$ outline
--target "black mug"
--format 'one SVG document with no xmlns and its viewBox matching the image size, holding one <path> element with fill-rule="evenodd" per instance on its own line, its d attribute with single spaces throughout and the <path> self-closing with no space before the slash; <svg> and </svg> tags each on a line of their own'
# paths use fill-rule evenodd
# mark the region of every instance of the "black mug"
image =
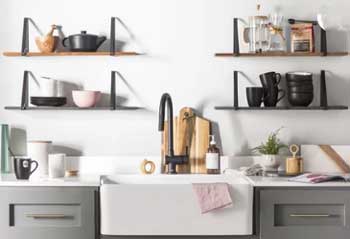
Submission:
<svg viewBox="0 0 350 239">
<path fill-rule="evenodd" d="M 264 99 L 264 91 L 263 87 L 247 87 L 246 90 L 246 94 L 247 100 L 249 107 L 260 107 L 262 102 Z"/>
<path fill-rule="evenodd" d="M 274 72 L 269 72 L 259 75 L 262 86 L 266 89 L 270 89 L 274 87 L 278 87 L 279 84 L 281 80 L 282 79 L 281 74 Z"/>
<path fill-rule="evenodd" d="M 269 107 L 275 107 L 279 101 L 283 99 L 285 97 L 286 93 L 284 90 L 280 89 L 277 87 L 272 87 L 274 88 L 266 89 L 264 87 L 264 91 L 265 97 L 263 101 L 264 102 L 264 106 Z M 279 97 L 278 98 L 280 92 L 281 93 L 283 94 Z"/>
<path fill-rule="evenodd" d="M 38 162 L 29 158 L 18 157 L 14 159 L 14 166 L 15 174 L 17 179 L 29 179 L 30 175 L 38 168 Z M 34 169 L 31 169 L 32 164 L 36 164 L 35 165 Z"/>
</svg>

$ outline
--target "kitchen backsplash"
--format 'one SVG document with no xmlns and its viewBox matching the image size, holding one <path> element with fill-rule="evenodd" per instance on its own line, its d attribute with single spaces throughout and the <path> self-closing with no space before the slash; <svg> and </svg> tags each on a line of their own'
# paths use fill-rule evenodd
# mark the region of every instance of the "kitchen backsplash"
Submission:
<svg viewBox="0 0 350 239">
<path fill-rule="evenodd" d="M 348 69 L 349 57 L 329 58 L 282 58 L 242 59 L 238 61 L 232 58 L 220 59 L 214 57 L 214 52 L 228 52 L 232 50 L 232 20 L 233 16 L 246 17 L 255 13 L 256 0 L 193 0 L 189 1 L 169 0 L 109 0 L 100 2 L 79 0 L 72 1 L 62 0 L 53 6 L 52 2 L 43 0 L 2 0 L 0 4 L 0 34 L 2 38 L 0 45 L 0 52 L 20 49 L 23 17 L 32 17 L 44 33 L 52 23 L 63 25 L 62 30 L 67 36 L 84 30 L 95 33 L 108 35 L 110 16 L 119 16 L 130 30 L 129 34 L 122 26 L 117 25 L 117 38 L 124 42 L 125 49 L 144 52 L 145 56 L 131 57 L 89 57 L 17 58 L 6 60 L 0 55 L 0 90 L 0 121 L 12 125 L 12 141 L 15 153 L 24 155 L 26 139 L 52 140 L 55 151 L 75 156 L 103 155 L 159 155 L 161 138 L 157 128 L 157 113 L 160 96 L 164 92 L 169 92 L 172 96 L 176 114 L 184 105 L 195 108 L 200 114 L 214 122 L 214 133 L 220 140 L 224 154 L 246 154 L 272 131 L 282 126 L 286 128 L 280 133 L 284 141 L 302 144 L 349 144 L 348 136 L 350 132 L 348 125 L 350 115 L 349 111 L 271 112 L 248 112 L 214 111 L 214 105 L 232 105 L 232 70 L 243 71 L 249 80 L 242 79 L 240 83 L 242 87 L 259 83 L 258 74 L 274 70 L 283 74 L 290 71 L 310 71 L 318 75 L 321 67 L 329 72 L 328 80 L 329 103 L 350 105 L 349 90 L 350 73 Z M 120 84 L 121 95 L 132 105 L 137 99 L 147 110 L 131 112 L 73 112 L 69 111 L 51 112 L 12 112 L 3 110 L 4 105 L 16 105 L 20 104 L 21 81 L 24 70 L 30 70 L 39 76 L 49 76 L 83 86 L 87 89 L 98 89 L 105 93 L 109 92 L 110 70 L 117 70 L 121 72 L 130 87 Z M 278 7 L 286 17 L 297 17 L 303 19 L 313 19 L 321 9 L 328 9 L 329 15 L 342 16 L 349 23 L 350 17 L 347 12 L 350 7 L 350 2 L 340 0 L 328 1 L 296 1 L 265 0 L 260 2 L 264 13 L 272 12 Z M 329 34 L 329 49 L 339 50 L 339 45 L 344 46 L 344 39 L 336 34 Z M 246 105 L 245 94 L 239 96 L 241 105 Z M 138 162 L 138 158 L 132 158 L 131 161 Z M 31 29 L 31 34 L 35 34 L 35 30 Z M 77 16 L 77 9 L 82 9 Z M 36 48 L 32 41 L 31 48 Z"/>
</svg>

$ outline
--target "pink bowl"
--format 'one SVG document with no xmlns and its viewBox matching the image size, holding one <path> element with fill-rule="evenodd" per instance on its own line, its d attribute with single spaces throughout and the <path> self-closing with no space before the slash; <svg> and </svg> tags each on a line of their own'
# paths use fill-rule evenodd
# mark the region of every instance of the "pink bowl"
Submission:
<svg viewBox="0 0 350 239">
<path fill-rule="evenodd" d="M 99 101 L 101 96 L 101 92 L 99 91 L 88 91 L 80 90 L 82 91 L 76 90 L 78 91 L 72 91 L 72 94 L 73 100 L 76 105 L 77 106 L 81 108 L 88 108 L 96 106 L 97 102 Z"/>
</svg>

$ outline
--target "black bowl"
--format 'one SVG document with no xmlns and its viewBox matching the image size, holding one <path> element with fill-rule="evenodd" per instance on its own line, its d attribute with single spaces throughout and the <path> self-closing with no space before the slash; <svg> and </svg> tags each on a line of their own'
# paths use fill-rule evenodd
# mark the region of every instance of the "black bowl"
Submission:
<svg viewBox="0 0 350 239">
<path fill-rule="evenodd" d="M 289 81 L 291 82 L 287 82 L 287 86 L 290 87 L 298 87 L 309 86 L 313 86 L 313 85 L 312 81 L 308 82 L 310 81 L 305 82 L 305 81 L 298 82 L 294 81 Z"/>
<path fill-rule="evenodd" d="M 293 106 L 301 106 L 305 107 L 310 105 L 312 102 L 314 97 L 313 93 L 288 93 L 288 99 L 289 103 Z"/>
<path fill-rule="evenodd" d="M 286 80 L 289 81 L 312 81 L 312 73 L 306 72 L 288 72 L 290 73 L 286 73 Z"/>
<path fill-rule="evenodd" d="M 65 105 L 67 102 L 67 98 L 65 97 L 31 97 L 30 100 L 31 100 L 31 104 L 38 106 L 50 106 L 57 107 Z"/>
<path fill-rule="evenodd" d="M 311 92 L 312 94 L 314 89 L 312 85 L 300 85 L 298 86 L 288 86 L 288 92 L 304 92 L 308 93 Z"/>
</svg>

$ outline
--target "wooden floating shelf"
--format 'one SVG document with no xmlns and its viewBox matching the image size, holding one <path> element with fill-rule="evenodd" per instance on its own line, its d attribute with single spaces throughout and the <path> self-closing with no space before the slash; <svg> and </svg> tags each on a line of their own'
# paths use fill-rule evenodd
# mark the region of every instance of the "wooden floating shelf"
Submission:
<svg viewBox="0 0 350 239">
<path fill-rule="evenodd" d="M 117 109 L 112 109 L 109 107 L 98 107 L 86 108 L 82 108 L 71 106 L 73 107 L 68 106 L 54 107 L 34 107 L 30 106 L 23 110 L 22 109 L 20 106 L 7 106 L 6 105 L 5 110 L 9 110 L 34 111 L 57 111 L 62 110 L 73 111 L 99 111 L 103 110 L 108 111 L 121 111 L 136 110 L 145 109 L 141 107 L 127 106 L 119 106 L 115 108 Z"/>
<path fill-rule="evenodd" d="M 319 106 L 301 107 L 282 106 L 272 107 L 243 107 L 223 106 L 216 106 L 215 109 L 218 110 L 227 110 L 242 111 L 240 110 L 247 111 L 268 111 L 275 110 L 273 111 L 284 110 L 348 110 L 348 107 L 346 106 L 336 105 L 338 106 L 333 106 L 323 107 Z"/>
<path fill-rule="evenodd" d="M 231 53 L 216 53 L 215 56 L 218 57 L 323 57 L 323 53 L 319 52 L 310 53 L 296 52 L 297 53 L 291 52 L 265 52 L 261 53 L 241 53 L 237 54 Z M 350 54 L 347 52 L 329 52 L 328 51 L 327 56 L 346 56 Z"/>
<path fill-rule="evenodd" d="M 40 57 L 59 56 L 110 56 L 110 52 L 57 52 L 49 53 L 33 52 L 29 52 L 26 56 L 22 56 L 21 52 L 4 52 L 3 55 L 7 57 Z M 133 56 L 142 55 L 141 53 L 133 52 L 115 52 L 115 56 Z"/>
</svg>

